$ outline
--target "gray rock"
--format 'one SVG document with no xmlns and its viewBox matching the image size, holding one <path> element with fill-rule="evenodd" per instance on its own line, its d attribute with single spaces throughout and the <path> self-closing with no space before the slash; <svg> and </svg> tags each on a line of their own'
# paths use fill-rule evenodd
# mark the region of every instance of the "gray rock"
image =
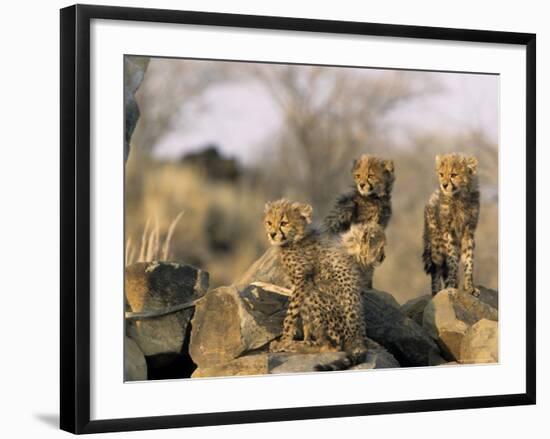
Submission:
<svg viewBox="0 0 550 439">
<path fill-rule="evenodd" d="M 431 337 L 438 342 L 446 356 L 450 360 L 457 360 L 461 358 L 461 345 L 464 337 L 470 326 L 482 319 L 498 321 L 498 311 L 483 301 L 462 290 L 451 289 L 447 289 L 439 292 L 431 299 L 425 308 L 423 315 L 423 326 Z"/>
<path fill-rule="evenodd" d="M 171 307 L 191 302 L 202 296 L 208 287 L 208 274 L 191 266 L 162 262 L 135 263 L 125 268 L 125 298 L 132 313 L 158 313 Z M 192 305 L 185 309 L 157 317 L 140 319 L 133 321 L 127 320 L 126 333 L 130 335 L 138 345 L 142 352 L 147 356 L 160 354 L 181 353 L 194 309 Z"/>
<path fill-rule="evenodd" d="M 273 374 L 314 372 L 317 365 L 324 364 L 339 360 L 342 360 L 346 358 L 346 353 L 342 352 L 325 352 L 323 353 L 300 354 L 290 353 L 277 353 L 269 354 L 269 373 Z"/>
<path fill-rule="evenodd" d="M 136 126 L 140 115 L 139 107 L 135 97 L 135 93 L 141 84 L 148 66 L 150 58 L 146 57 L 130 57 L 126 56 L 124 59 L 125 66 L 124 85 L 125 117 L 125 127 L 124 160 L 126 161 L 129 154 L 131 137 Z"/>
<path fill-rule="evenodd" d="M 421 326 L 423 321 L 423 316 L 424 310 L 426 306 L 431 299 L 432 295 L 424 295 L 410 300 L 401 306 L 401 310 L 405 315 L 413 320 Z"/>
<path fill-rule="evenodd" d="M 382 291 L 374 289 L 370 289 L 372 290 L 367 290 L 368 294 L 375 295 L 386 304 L 399 310 L 400 306 L 400 305 L 392 294 Z"/>
<path fill-rule="evenodd" d="M 147 366 L 145 358 L 135 341 L 128 337 L 125 337 L 124 346 L 124 381 L 142 381 L 147 380 Z"/>
<path fill-rule="evenodd" d="M 403 366 L 426 366 L 432 364 L 435 358 L 439 357 L 440 350 L 434 341 L 421 326 L 403 314 L 400 309 L 391 305 L 377 291 L 364 291 L 363 296 L 364 306 L 368 337 L 374 340 L 386 348 L 397 360 Z"/>
<path fill-rule="evenodd" d="M 369 339 L 368 346 L 367 356 L 365 362 L 350 368 L 350 370 L 382 369 L 383 368 L 395 368 L 400 367 L 400 365 L 393 355 L 390 353 L 383 347 L 377 343 Z"/>
<path fill-rule="evenodd" d="M 498 363 L 498 322 L 492 320 L 482 319 L 468 329 L 462 341 L 460 351 L 460 357 L 459 359 L 461 363 Z"/>
<path fill-rule="evenodd" d="M 193 373 L 192 378 L 205 377 L 232 376 L 248 375 L 279 374 L 301 373 L 314 372 L 317 365 L 329 363 L 338 360 L 346 359 L 346 352 L 300 353 L 270 353 L 266 352 L 250 354 L 226 362 L 200 367 Z M 399 367 L 399 364 L 389 352 L 374 342 L 370 342 L 370 346 L 365 363 L 349 368 L 355 370 Z"/>
<path fill-rule="evenodd" d="M 279 256 L 276 248 L 270 247 L 257 261 L 253 263 L 243 275 L 235 281 L 233 285 L 239 289 L 245 288 L 254 282 L 258 281 L 272 284 L 289 289 L 291 285 L 280 265 Z"/>
<path fill-rule="evenodd" d="M 270 292 L 254 286 L 249 286 L 240 291 L 235 287 L 221 287 L 208 292 L 197 304 L 192 326 L 190 345 L 190 354 L 194 362 L 202 369 L 225 363 L 242 356 L 247 352 L 254 351 L 267 346 L 269 342 L 281 335 L 283 319 L 286 313 L 287 297 L 282 295 Z"/>
<path fill-rule="evenodd" d="M 491 289 L 486 288 L 480 285 L 479 284 L 478 288 L 480 292 L 479 299 L 480 300 L 485 303 L 489 305 L 493 308 L 497 310 L 498 310 L 498 291 Z"/>
</svg>

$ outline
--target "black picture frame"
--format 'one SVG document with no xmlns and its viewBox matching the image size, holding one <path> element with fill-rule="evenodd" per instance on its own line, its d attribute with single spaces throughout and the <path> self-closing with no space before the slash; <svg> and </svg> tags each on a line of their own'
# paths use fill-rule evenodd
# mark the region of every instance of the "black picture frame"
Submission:
<svg viewBox="0 0 550 439">
<path fill-rule="evenodd" d="M 60 310 L 61 320 L 60 429 L 75 433 L 90 433 L 292 420 L 461 409 L 535 404 L 536 398 L 536 223 L 535 147 L 536 135 L 536 34 L 353 22 L 168 10 L 79 5 L 60 10 L 61 156 L 61 235 Z M 171 23 L 329 33 L 522 45 L 526 47 L 526 145 L 527 149 L 526 270 L 526 393 L 502 395 L 293 408 L 216 413 L 188 414 L 120 419 L 90 420 L 90 123 L 90 22 L 94 19 Z"/>
</svg>

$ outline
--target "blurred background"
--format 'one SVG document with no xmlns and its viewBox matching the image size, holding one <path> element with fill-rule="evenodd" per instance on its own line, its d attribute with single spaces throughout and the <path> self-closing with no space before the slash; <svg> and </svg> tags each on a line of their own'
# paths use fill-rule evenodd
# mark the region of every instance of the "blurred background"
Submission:
<svg viewBox="0 0 550 439">
<path fill-rule="evenodd" d="M 152 58 L 136 95 L 141 114 L 131 140 L 131 150 L 126 166 L 125 220 L 126 224 L 126 263 L 158 259 L 180 261 L 209 271 L 212 287 L 229 284 L 247 269 L 268 247 L 261 220 L 265 201 L 283 197 L 312 203 L 316 221 L 321 221 L 338 196 L 352 185 L 351 171 L 352 159 L 367 152 L 395 160 L 396 178 L 393 194 L 393 216 L 387 230 L 387 258 L 375 274 L 374 287 L 390 292 L 401 302 L 430 292 L 430 283 L 422 268 L 421 258 L 424 204 L 437 186 L 434 164 L 435 154 L 456 151 L 478 156 L 481 196 L 481 214 L 476 236 L 475 283 L 498 289 L 498 75 L 429 72 Z"/>
</svg>

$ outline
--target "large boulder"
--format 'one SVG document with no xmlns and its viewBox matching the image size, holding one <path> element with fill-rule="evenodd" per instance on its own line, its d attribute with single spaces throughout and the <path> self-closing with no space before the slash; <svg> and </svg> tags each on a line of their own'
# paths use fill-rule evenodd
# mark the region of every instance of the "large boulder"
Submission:
<svg viewBox="0 0 550 439">
<path fill-rule="evenodd" d="M 124 83 L 125 122 L 124 145 L 124 160 L 126 161 L 128 157 L 130 149 L 131 138 L 140 116 L 140 111 L 136 99 L 135 94 L 142 82 L 149 64 L 150 58 L 146 57 L 135 57 L 125 56 L 124 59 L 125 68 Z"/>
<path fill-rule="evenodd" d="M 408 317 L 412 319 L 417 323 L 422 326 L 423 322 L 423 317 L 424 309 L 431 299 L 432 295 L 424 295 L 410 300 L 401 306 L 401 311 Z"/>
<path fill-rule="evenodd" d="M 460 351 L 460 359 L 461 363 L 498 363 L 498 322 L 486 319 L 482 319 L 468 329 L 462 341 Z"/>
<path fill-rule="evenodd" d="M 160 354 L 181 354 L 188 333 L 189 326 L 194 310 L 193 301 L 204 295 L 208 287 L 208 273 L 187 265 L 181 265 L 176 263 L 156 262 L 144 262 L 127 266 L 125 272 L 125 297 L 128 308 L 126 333 L 131 336 L 145 355 L 150 356 Z M 189 304 L 185 308 L 175 311 L 179 306 Z"/>
<path fill-rule="evenodd" d="M 471 326 L 482 319 L 498 321 L 498 310 L 487 303 L 462 290 L 452 289 L 447 289 L 439 292 L 430 300 L 424 310 L 423 317 L 423 326 L 430 336 L 438 343 L 449 360 L 461 360 L 461 348 L 464 337 Z M 494 300 L 494 294 L 485 289 L 486 300 Z"/>
<path fill-rule="evenodd" d="M 135 341 L 128 337 L 125 337 L 124 346 L 124 381 L 142 381 L 147 380 L 147 366 L 145 358 Z"/>
<path fill-rule="evenodd" d="M 317 365 L 325 364 L 346 358 L 346 352 L 300 353 L 273 353 L 265 352 L 251 354 L 222 363 L 197 368 L 191 377 L 204 377 L 233 376 L 248 375 L 277 374 L 303 373 L 314 372 Z M 397 360 L 384 348 L 373 341 L 368 341 L 369 348 L 365 362 L 350 368 L 350 370 L 360 370 L 399 367 Z"/>
<path fill-rule="evenodd" d="M 274 293 L 252 284 L 240 290 L 233 286 L 227 287 L 220 287 L 210 291 L 197 303 L 192 325 L 190 345 L 190 354 L 194 362 L 202 369 L 211 367 L 215 365 L 227 363 L 248 352 L 267 347 L 268 343 L 281 335 L 288 298 L 284 295 Z"/>
<path fill-rule="evenodd" d="M 270 247 L 259 259 L 254 262 L 244 274 L 235 281 L 233 285 L 238 289 L 242 289 L 255 282 L 264 282 L 282 287 L 289 288 L 291 285 L 281 266 L 277 249 L 274 247 Z"/>
<path fill-rule="evenodd" d="M 374 340 L 386 348 L 397 360 L 401 366 L 426 366 L 441 363 L 440 350 L 437 345 L 424 329 L 413 320 L 403 314 L 398 305 L 393 305 L 387 298 L 387 293 L 380 292 L 375 290 L 368 290 L 363 292 L 363 298 L 368 337 Z"/>
<path fill-rule="evenodd" d="M 224 363 L 217 363 L 197 368 L 192 374 L 192 378 L 214 377 L 227 376 L 258 375 L 264 375 L 268 373 L 268 354 L 256 354 L 234 359 Z"/>
<path fill-rule="evenodd" d="M 390 352 L 382 346 L 373 340 L 367 339 L 367 345 L 368 349 L 366 358 L 364 362 L 349 369 L 354 370 L 377 369 L 388 368 L 393 368 L 400 367 L 400 364 Z"/>
</svg>

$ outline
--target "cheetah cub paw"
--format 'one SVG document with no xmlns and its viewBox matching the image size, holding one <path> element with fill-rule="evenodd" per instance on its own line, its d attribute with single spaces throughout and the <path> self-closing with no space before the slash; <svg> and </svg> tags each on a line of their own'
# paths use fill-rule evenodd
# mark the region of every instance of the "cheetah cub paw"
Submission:
<svg viewBox="0 0 550 439">
<path fill-rule="evenodd" d="M 270 352 L 291 352 L 294 348 L 294 342 L 291 340 L 283 339 L 279 339 L 281 340 L 275 340 L 270 343 L 270 347 L 269 348 Z"/>
</svg>

